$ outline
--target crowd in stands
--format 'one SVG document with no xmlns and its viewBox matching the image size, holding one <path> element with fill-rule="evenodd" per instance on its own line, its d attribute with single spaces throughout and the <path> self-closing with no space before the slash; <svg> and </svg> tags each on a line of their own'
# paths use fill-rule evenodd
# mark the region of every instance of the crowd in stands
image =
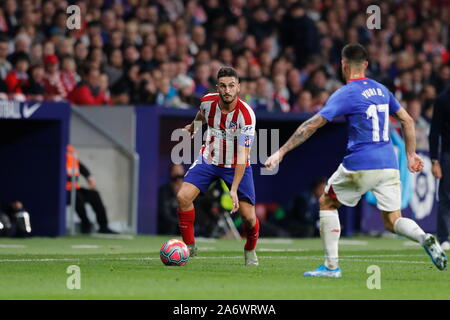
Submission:
<svg viewBox="0 0 450 320">
<path fill-rule="evenodd" d="M 140 0 L 3 0 L 0 9 L 0 99 L 50 101 L 66 100 L 79 105 L 129 104 L 158 105 L 176 108 L 197 108 L 199 100 L 204 94 L 215 90 L 215 76 L 220 66 L 232 66 L 236 68 L 241 80 L 241 95 L 256 111 L 316 113 L 335 90 L 344 84 L 340 72 L 340 51 L 347 42 L 360 42 L 367 48 L 370 58 L 368 75 L 386 85 L 407 108 L 419 108 L 418 117 L 431 118 L 432 102 L 450 81 L 450 59 L 449 38 L 450 0 L 414 0 L 392 1 L 344 0 Z M 66 25 L 68 15 L 65 11 L 69 5 L 77 5 L 81 11 L 81 29 L 69 30 Z M 367 6 L 377 4 L 381 11 L 381 29 L 367 29 Z"/>
</svg>

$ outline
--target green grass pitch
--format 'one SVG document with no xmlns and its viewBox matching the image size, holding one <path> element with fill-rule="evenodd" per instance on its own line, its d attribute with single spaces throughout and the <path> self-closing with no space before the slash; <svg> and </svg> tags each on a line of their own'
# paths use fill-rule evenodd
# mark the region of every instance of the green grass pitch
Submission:
<svg viewBox="0 0 450 320">
<path fill-rule="evenodd" d="M 323 260 L 320 239 L 260 239 L 257 249 L 260 267 L 244 267 L 243 262 L 243 241 L 230 240 L 198 239 L 199 256 L 191 259 L 185 267 L 166 267 L 159 260 L 159 248 L 164 241 L 175 237 L 145 236 L 112 238 L 78 237 L 15 239 L 0 239 L 0 299 L 167 299 L 171 300 L 238 299 L 256 300 L 261 299 L 416 299 L 450 299 L 450 271 L 440 271 L 436 269 L 422 248 L 405 239 L 360 237 L 342 238 L 340 248 L 340 264 L 343 271 L 343 279 L 303 278 L 303 272 L 316 268 Z M 66 285 L 69 276 L 67 269 L 71 264 L 80 267 L 80 290 L 69 290 Z M 381 273 L 381 289 L 368 289 L 367 280 L 373 274 L 366 272 L 371 265 L 379 266 Z"/>
</svg>

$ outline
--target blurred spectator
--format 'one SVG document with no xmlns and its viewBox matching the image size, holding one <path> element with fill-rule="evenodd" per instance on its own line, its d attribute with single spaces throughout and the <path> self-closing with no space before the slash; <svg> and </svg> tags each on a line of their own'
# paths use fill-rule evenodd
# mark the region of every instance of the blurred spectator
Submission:
<svg viewBox="0 0 450 320">
<path fill-rule="evenodd" d="M 317 28 L 313 20 L 306 14 L 305 7 L 297 1 L 290 7 L 283 20 L 281 27 L 281 38 L 283 46 L 291 46 L 295 49 L 296 62 L 296 66 L 303 67 L 308 59 L 311 55 L 320 53 L 320 48 L 318 40 L 319 36 Z"/>
<path fill-rule="evenodd" d="M 202 97 L 207 93 L 208 93 L 211 88 L 210 77 L 211 77 L 211 73 L 210 66 L 206 64 L 200 64 L 195 67 L 195 79 L 194 77 L 195 85 L 195 89 L 194 93 L 197 98 L 201 98 Z"/>
<path fill-rule="evenodd" d="M 122 51 L 119 49 L 115 49 L 110 52 L 108 59 L 108 62 L 104 69 L 105 72 L 108 76 L 110 80 L 109 83 L 112 88 L 123 75 L 123 62 Z"/>
<path fill-rule="evenodd" d="M 127 104 L 134 104 L 139 103 L 140 99 L 139 95 L 140 91 L 140 78 L 139 74 L 140 70 L 140 66 L 137 64 L 135 64 L 130 66 L 124 75 L 112 86 L 111 91 L 112 95 L 117 97 L 118 96 L 125 94 L 128 98 Z"/>
<path fill-rule="evenodd" d="M 252 105 L 256 111 L 257 110 L 264 111 L 273 110 L 273 106 L 274 102 L 272 98 L 272 90 L 270 84 L 270 80 L 262 75 L 261 77 L 257 78 L 256 83 L 256 91 L 252 101 L 254 101 Z"/>
<path fill-rule="evenodd" d="M 158 80 L 157 85 L 157 90 L 155 100 L 156 105 L 163 106 L 173 106 L 175 102 L 178 98 L 177 94 L 177 90 L 175 89 L 171 83 L 170 79 L 167 77 L 163 76 Z"/>
<path fill-rule="evenodd" d="M 295 105 L 294 106 L 292 111 L 296 112 L 307 113 L 312 113 L 313 107 L 313 101 L 312 96 L 310 91 L 306 90 L 302 90 L 298 97 L 298 98 Z"/>
<path fill-rule="evenodd" d="M 428 136 L 430 129 L 430 123 L 422 117 L 422 107 L 421 102 L 419 98 L 414 96 L 406 100 L 407 102 L 406 109 L 409 114 L 415 122 L 416 142 L 416 149 L 422 151 L 429 151 L 429 147 Z"/>
<path fill-rule="evenodd" d="M 32 65 L 39 64 L 41 64 L 43 60 L 43 45 L 40 43 L 33 43 L 31 47 L 30 57 L 30 61 Z"/>
<path fill-rule="evenodd" d="M 143 45 L 140 51 L 140 57 L 138 61 L 137 61 L 140 66 L 141 70 L 145 71 L 149 71 L 153 70 L 156 66 L 156 64 L 154 60 L 153 59 L 153 50 L 151 46 L 149 45 Z"/>
<path fill-rule="evenodd" d="M 0 77 L 1 79 L 5 79 L 5 78 L 8 73 L 12 68 L 12 67 L 11 63 L 7 60 L 8 54 L 8 50 L 9 46 L 8 44 L 8 40 L 5 36 L 1 36 L 0 39 Z"/>
<path fill-rule="evenodd" d="M 9 93 L 23 93 L 23 89 L 28 83 L 28 78 L 29 58 L 27 54 L 23 52 L 17 52 L 14 56 L 14 68 L 7 75 L 5 79 L 7 87 Z"/>
<path fill-rule="evenodd" d="M 24 88 L 24 92 L 26 95 L 28 100 L 35 101 L 44 101 L 45 95 L 45 87 L 44 89 L 45 81 L 45 68 L 41 65 L 35 65 L 30 68 L 29 73 L 29 80 L 28 84 Z"/>
<path fill-rule="evenodd" d="M 176 77 L 174 85 L 178 91 L 178 95 L 174 102 L 173 101 L 173 106 L 178 108 L 185 109 L 199 106 L 201 100 L 194 96 L 195 83 L 192 78 L 184 75 Z"/>
<path fill-rule="evenodd" d="M 71 56 L 67 55 L 62 58 L 61 63 L 61 70 L 60 75 L 62 84 L 66 95 L 65 97 L 73 90 L 80 79 L 79 75 L 76 72 L 76 66 L 74 58 Z"/>
<path fill-rule="evenodd" d="M 46 99 L 50 101 L 60 101 L 68 95 L 63 84 L 59 68 L 60 65 L 58 57 L 55 55 L 49 55 L 44 58 L 44 60 L 46 71 L 44 82 L 45 93 L 46 95 Z"/>
<path fill-rule="evenodd" d="M 83 42 L 81 41 L 77 41 L 74 46 L 74 56 L 77 67 L 77 68 L 81 69 L 82 66 L 85 61 L 86 60 L 89 53 L 87 45 Z"/>
<path fill-rule="evenodd" d="M 289 91 L 286 85 L 286 79 L 284 75 L 285 74 L 279 74 L 274 77 L 274 81 L 273 104 L 273 109 L 268 111 L 281 112 L 289 112 L 290 110 L 289 99 Z"/>
<path fill-rule="evenodd" d="M 101 105 L 110 104 L 111 100 L 106 95 L 105 91 L 101 90 L 99 85 L 100 79 L 100 71 L 94 68 L 90 68 L 85 70 L 83 76 L 83 80 L 69 93 L 68 98 L 69 101 L 76 105 L 97 106 Z"/>
<path fill-rule="evenodd" d="M 329 97 L 329 94 L 327 90 L 323 89 L 319 90 L 318 89 L 313 97 L 313 104 L 311 110 L 312 113 L 315 113 L 319 111 L 325 104 Z"/>
<path fill-rule="evenodd" d="M 294 69 L 289 70 L 287 76 L 287 84 L 289 92 L 289 103 L 290 105 L 294 105 L 299 95 L 302 88 L 300 71 L 298 69 L 294 68 Z"/>
</svg>

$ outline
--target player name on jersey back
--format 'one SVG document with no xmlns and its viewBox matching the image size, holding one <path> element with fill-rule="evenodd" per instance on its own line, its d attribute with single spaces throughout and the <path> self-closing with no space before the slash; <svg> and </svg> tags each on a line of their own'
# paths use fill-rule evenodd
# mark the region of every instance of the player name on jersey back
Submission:
<svg viewBox="0 0 450 320">
<path fill-rule="evenodd" d="M 376 95 L 384 97 L 385 96 L 383 92 L 380 88 L 370 88 L 365 90 L 361 93 L 365 98 L 369 98 Z"/>
</svg>

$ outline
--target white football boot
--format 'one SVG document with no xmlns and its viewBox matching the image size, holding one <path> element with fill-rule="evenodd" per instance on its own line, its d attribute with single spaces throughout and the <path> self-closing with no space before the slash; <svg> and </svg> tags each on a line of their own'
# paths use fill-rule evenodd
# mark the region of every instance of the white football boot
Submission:
<svg viewBox="0 0 450 320">
<path fill-rule="evenodd" d="M 189 250 L 189 257 L 193 257 L 197 256 L 198 247 L 194 244 L 192 245 L 187 245 Z"/>
<path fill-rule="evenodd" d="M 423 245 L 423 247 L 427 253 L 430 257 L 432 261 L 439 270 L 446 270 L 447 266 L 447 257 L 444 252 L 439 243 L 434 236 L 430 234 L 426 234 L 425 239 Z"/>
<path fill-rule="evenodd" d="M 258 266 L 259 264 L 258 259 L 256 254 L 256 250 L 244 250 L 245 261 L 245 265 L 248 266 Z"/>
</svg>

